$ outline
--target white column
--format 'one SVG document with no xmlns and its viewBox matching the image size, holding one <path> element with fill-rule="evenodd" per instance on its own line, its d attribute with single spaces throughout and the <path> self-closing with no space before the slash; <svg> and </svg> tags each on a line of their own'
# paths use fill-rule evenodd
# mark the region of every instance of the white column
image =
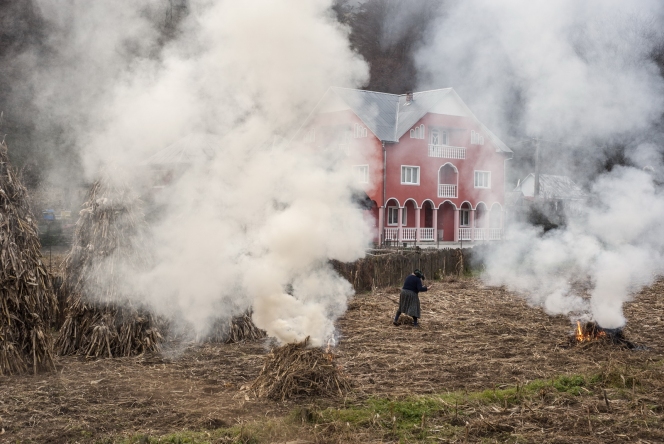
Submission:
<svg viewBox="0 0 664 444">
<path fill-rule="evenodd" d="M 434 208 L 433 211 L 433 218 L 434 238 L 434 242 L 437 242 L 438 238 L 437 239 L 438 233 L 438 209 Z"/>
<path fill-rule="evenodd" d="M 400 243 L 402 240 L 402 222 L 403 208 L 399 207 L 398 210 L 398 221 L 397 225 L 398 235 L 398 242 Z"/>
<path fill-rule="evenodd" d="M 385 233 L 385 207 L 381 206 L 379 209 L 378 214 L 378 222 L 379 238 L 378 236 L 379 245 L 384 243 L 385 241 L 384 237 Z"/>
<path fill-rule="evenodd" d="M 455 243 L 459 241 L 459 209 L 455 208 L 454 213 L 454 235 L 453 239 Z"/>
<path fill-rule="evenodd" d="M 469 224 L 471 236 L 470 235 L 470 240 L 473 241 L 475 240 L 475 211 L 477 210 L 471 209 L 469 213 Z"/>
<path fill-rule="evenodd" d="M 420 222 L 421 208 L 415 208 L 415 218 L 416 236 L 415 238 L 416 242 L 420 242 Z"/>
</svg>

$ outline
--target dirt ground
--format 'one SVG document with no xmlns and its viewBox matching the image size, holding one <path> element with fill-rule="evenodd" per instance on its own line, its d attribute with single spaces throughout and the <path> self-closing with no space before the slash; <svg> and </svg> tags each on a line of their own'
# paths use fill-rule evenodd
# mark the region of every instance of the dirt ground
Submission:
<svg viewBox="0 0 664 444">
<path fill-rule="evenodd" d="M 422 295 L 422 328 L 416 329 L 408 325 L 392 326 L 399 290 L 385 289 L 356 297 L 338 323 L 339 341 L 335 352 L 340 365 L 356 387 L 347 400 L 322 400 L 323 406 L 338 406 L 373 398 L 397 399 L 420 395 L 502 388 L 563 375 L 592 374 L 610 369 L 637 368 L 649 382 L 650 392 L 606 402 L 608 411 L 601 413 L 602 400 L 572 401 L 564 410 L 542 397 L 542 402 L 527 405 L 519 416 L 506 409 L 478 410 L 466 429 L 465 442 L 489 442 L 510 441 L 509 435 L 474 435 L 468 432 L 504 423 L 509 430 L 527 438 L 523 442 L 664 442 L 664 429 L 652 427 L 648 414 L 661 424 L 664 398 L 662 375 L 664 313 L 663 282 L 646 289 L 624 308 L 627 319 L 626 338 L 648 348 L 637 352 L 606 344 L 588 344 L 569 348 L 568 337 L 574 328 L 566 317 L 550 317 L 540 309 L 528 306 L 521 298 L 501 288 L 486 287 L 477 279 L 463 279 L 453 282 L 437 282 L 433 290 Z M 140 433 L 158 436 L 183 430 L 210 430 L 267 418 L 284 418 L 297 404 L 308 404 L 310 400 L 281 403 L 254 398 L 243 388 L 257 376 L 270 346 L 270 341 L 236 344 L 169 344 L 161 355 L 91 361 L 74 357 L 57 358 L 57 373 L 0 378 L 0 442 L 93 442 Z M 395 442 L 387 438 L 317 437 L 314 442 Z M 588 412 L 588 423 L 582 431 L 578 420 Z M 593 427 L 590 415 L 607 415 Z M 631 414 L 640 408 L 646 421 Z M 624 391 L 631 389 L 623 377 Z M 609 397 L 619 394 L 609 391 Z"/>
</svg>

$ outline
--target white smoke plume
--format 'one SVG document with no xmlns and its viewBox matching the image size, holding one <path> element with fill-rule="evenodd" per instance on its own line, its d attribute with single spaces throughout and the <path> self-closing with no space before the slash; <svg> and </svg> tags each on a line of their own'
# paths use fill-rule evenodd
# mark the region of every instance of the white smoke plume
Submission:
<svg viewBox="0 0 664 444">
<path fill-rule="evenodd" d="M 664 248 L 663 237 L 664 199 L 659 181 L 662 174 L 662 138 L 657 126 L 664 111 L 664 81 L 651 56 L 654 50 L 661 48 L 663 12 L 661 1 L 579 1 L 473 0 L 449 4 L 443 16 L 433 22 L 429 37 L 417 55 L 418 67 L 428 80 L 423 88 L 453 86 L 485 124 L 504 137 L 538 138 L 558 142 L 545 147 L 556 152 L 542 168 L 543 173 L 567 175 L 586 186 L 592 197 L 581 215 L 569 216 L 567 226 L 544 233 L 536 227 L 512 223 L 507 240 L 486 258 L 488 283 L 507 286 L 525 295 L 534 304 L 544 307 L 548 313 L 590 317 L 608 329 L 626 324 L 621 307 L 634 293 L 664 272 Z M 624 144 L 628 165 L 604 171 L 608 144 Z M 590 279 L 591 299 L 582 298 L 572 282 Z M 510 183 L 507 192 L 517 184 Z"/>
<path fill-rule="evenodd" d="M 164 42 L 158 30 L 166 2 L 152 0 L 147 6 L 128 1 L 101 1 L 92 6 L 74 1 L 54 12 L 52 24 L 59 39 L 58 80 L 40 74 L 40 98 L 49 96 L 45 91 L 58 91 L 56 105 L 62 112 L 70 111 L 77 123 L 73 129 L 89 177 L 111 167 L 118 178 L 138 187 L 151 179 L 143 162 L 152 154 L 178 140 L 207 140 L 209 150 L 155 197 L 161 208 L 151 226 L 156 266 L 147 273 L 126 276 L 143 300 L 156 311 L 205 334 L 215 320 L 230 318 L 252 307 L 255 324 L 282 342 L 299 341 L 310 335 L 312 345 L 322 345 L 334 332 L 334 320 L 344 311 L 353 287 L 330 268 L 329 259 L 351 261 L 362 256 L 372 237 L 361 211 L 352 203 L 353 181 L 348 168 L 288 141 L 330 85 L 356 87 L 367 81 L 366 63 L 348 47 L 347 30 L 335 21 L 330 0 L 295 1 L 249 0 L 193 0 L 187 3 L 188 12 L 171 39 Z M 46 0 L 41 7 L 55 9 Z"/>
</svg>

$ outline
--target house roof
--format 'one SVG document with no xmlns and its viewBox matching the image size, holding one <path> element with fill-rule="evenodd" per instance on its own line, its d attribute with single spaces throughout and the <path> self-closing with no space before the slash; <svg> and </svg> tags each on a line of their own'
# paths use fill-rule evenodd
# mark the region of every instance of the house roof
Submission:
<svg viewBox="0 0 664 444">
<path fill-rule="evenodd" d="M 326 111 L 326 103 L 330 103 L 339 98 L 347 108 L 354 112 L 373 134 L 381 141 L 395 143 L 408 131 L 426 114 L 430 112 L 443 114 L 447 112 L 436 109 L 443 101 L 448 100 L 448 105 L 454 113 L 472 118 L 482 129 L 492 141 L 499 151 L 506 152 L 512 152 L 503 142 L 479 121 L 452 88 L 447 88 L 413 93 L 413 99 L 410 103 L 406 102 L 406 94 L 399 95 L 331 86 L 312 113 Z M 339 103 L 332 110 L 343 109 Z"/>
<path fill-rule="evenodd" d="M 553 199 L 565 199 L 569 200 L 582 199 L 586 199 L 589 195 L 568 177 L 556 175 L 540 174 L 540 188 L 539 193 L 542 198 Z M 525 178 L 515 190 L 516 191 L 522 191 L 523 183 L 530 178 L 534 179 L 534 174 L 532 173 Z"/>
</svg>

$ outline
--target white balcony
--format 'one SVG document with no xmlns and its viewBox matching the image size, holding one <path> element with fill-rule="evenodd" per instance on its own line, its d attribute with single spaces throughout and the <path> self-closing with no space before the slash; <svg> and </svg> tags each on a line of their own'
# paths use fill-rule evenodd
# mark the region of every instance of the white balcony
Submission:
<svg viewBox="0 0 664 444">
<path fill-rule="evenodd" d="M 449 184 L 439 184 L 438 187 L 438 197 L 441 198 L 456 198 L 457 196 L 457 192 L 458 188 L 457 185 Z"/>
<path fill-rule="evenodd" d="M 484 228 L 475 228 L 474 239 L 474 240 L 479 241 L 483 241 L 488 239 L 488 229 Z"/>
<path fill-rule="evenodd" d="M 434 228 L 420 228 L 420 240 L 423 241 L 433 241 L 434 239 Z"/>
<path fill-rule="evenodd" d="M 488 240 L 501 240 L 502 238 L 503 230 L 500 228 L 489 228 L 488 231 Z"/>
<path fill-rule="evenodd" d="M 459 240 L 465 240 L 469 241 L 471 240 L 472 228 L 459 228 Z"/>
<path fill-rule="evenodd" d="M 384 237 L 385 241 L 398 241 L 398 228 L 385 228 L 384 231 Z"/>
<path fill-rule="evenodd" d="M 429 144 L 428 147 L 428 156 L 431 157 L 441 158 L 456 159 L 465 159 L 466 148 L 462 147 L 457 147 L 445 145 L 433 145 Z"/>
<path fill-rule="evenodd" d="M 413 241 L 413 243 L 416 239 L 416 228 L 402 228 L 403 232 L 402 233 L 402 240 L 405 241 Z"/>
</svg>

